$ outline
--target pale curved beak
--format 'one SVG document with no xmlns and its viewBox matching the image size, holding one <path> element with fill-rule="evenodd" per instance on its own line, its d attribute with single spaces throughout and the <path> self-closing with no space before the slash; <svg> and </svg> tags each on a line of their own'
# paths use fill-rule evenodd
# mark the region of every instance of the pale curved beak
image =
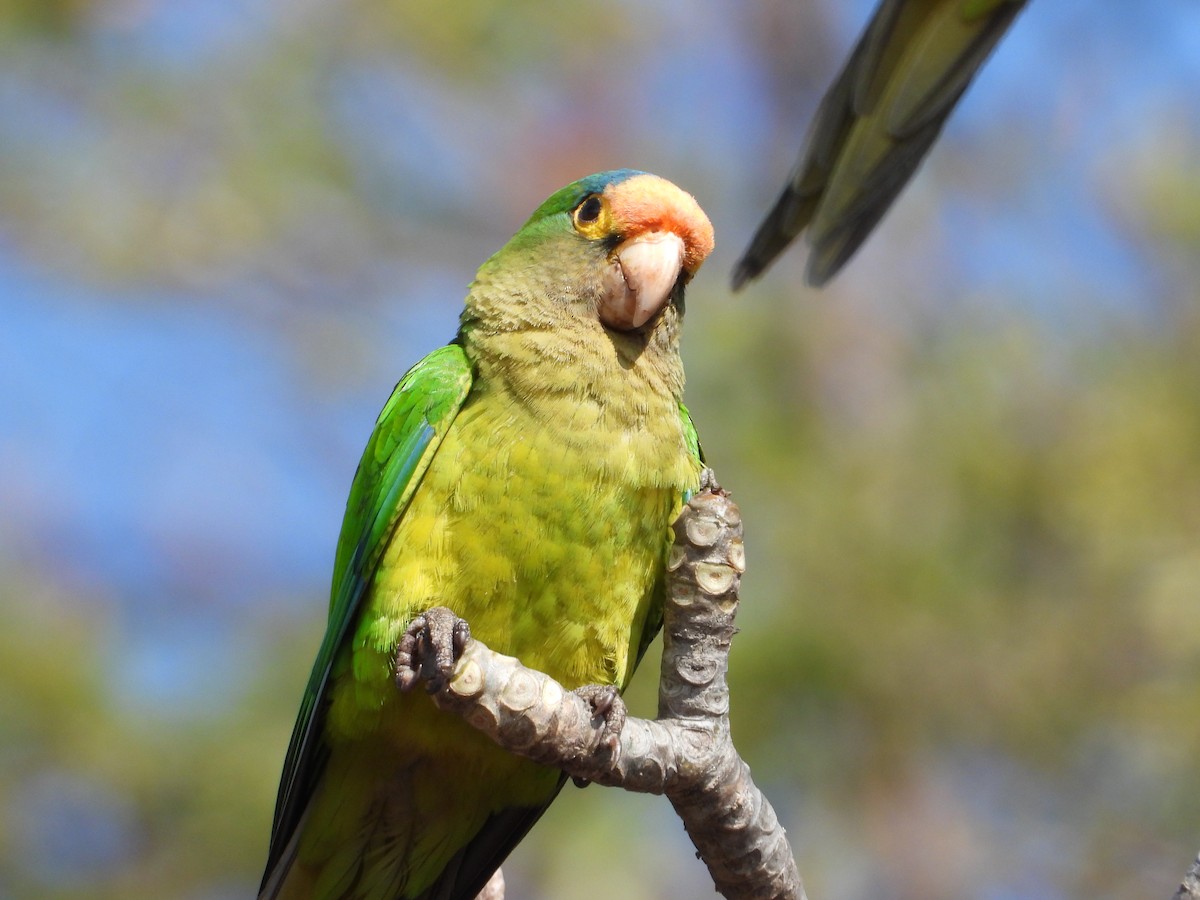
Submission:
<svg viewBox="0 0 1200 900">
<path fill-rule="evenodd" d="M 667 303 L 683 267 L 685 248 L 683 239 L 672 231 L 653 231 L 642 233 L 620 244 L 610 258 L 610 264 L 604 274 L 604 293 L 600 300 L 599 317 L 606 326 L 618 330 L 630 330 L 640 328 L 653 318 Z"/>
</svg>

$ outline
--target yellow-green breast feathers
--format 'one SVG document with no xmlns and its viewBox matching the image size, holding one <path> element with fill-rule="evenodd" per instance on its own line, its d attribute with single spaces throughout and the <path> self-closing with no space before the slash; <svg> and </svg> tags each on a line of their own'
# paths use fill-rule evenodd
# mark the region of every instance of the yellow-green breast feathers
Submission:
<svg viewBox="0 0 1200 900">
<path fill-rule="evenodd" d="M 711 225 L 691 197 L 657 176 L 621 170 L 584 179 L 554 194 L 506 246 L 482 266 L 470 290 L 457 343 L 432 354 L 407 374 L 381 414 L 356 476 L 338 549 L 328 631 L 313 672 L 285 767 L 262 896 L 363 898 L 472 897 L 558 791 L 560 774 L 508 755 L 420 695 L 397 693 L 391 660 L 396 642 L 415 613 L 446 604 L 470 623 L 475 636 L 572 686 L 600 682 L 624 686 L 660 619 L 668 530 L 685 494 L 697 486 L 700 466 L 694 431 L 682 405 L 683 374 L 678 349 L 684 287 L 712 247 Z"/>
</svg>

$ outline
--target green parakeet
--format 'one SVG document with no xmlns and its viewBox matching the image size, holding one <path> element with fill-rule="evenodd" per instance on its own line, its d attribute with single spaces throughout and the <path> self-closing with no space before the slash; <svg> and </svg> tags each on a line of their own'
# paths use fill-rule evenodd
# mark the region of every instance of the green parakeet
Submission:
<svg viewBox="0 0 1200 900">
<path fill-rule="evenodd" d="M 811 249 L 806 272 L 809 283 L 819 286 L 834 276 L 857 250 L 920 165 L 961 95 L 1023 6 L 1026 0 L 882 0 L 846 63 L 821 102 L 802 151 L 782 193 L 758 229 L 732 276 L 735 290 L 760 274 L 805 228 Z"/>
<path fill-rule="evenodd" d="M 260 898 L 473 898 L 562 787 L 561 773 L 506 753 L 454 716 L 440 712 L 423 692 L 399 693 L 393 680 L 396 644 L 415 615 L 443 604 L 468 621 L 475 637 L 574 688 L 594 683 L 623 687 L 660 625 L 670 527 L 684 500 L 699 484 L 701 462 L 694 428 L 681 401 L 684 377 L 678 349 L 685 287 L 713 247 L 712 226 L 692 196 L 657 176 L 622 169 L 585 178 L 553 194 L 505 246 L 480 268 L 468 294 L 456 339 L 408 370 L 379 415 L 351 488 L 336 554 L 328 627 L 309 680 L 284 766 Z"/>
</svg>

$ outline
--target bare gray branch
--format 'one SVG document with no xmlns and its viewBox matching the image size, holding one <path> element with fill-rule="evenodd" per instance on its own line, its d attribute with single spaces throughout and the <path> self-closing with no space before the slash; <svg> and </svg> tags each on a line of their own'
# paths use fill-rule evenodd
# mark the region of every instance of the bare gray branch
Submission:
<svg viewBox="0 0 1200 900">
<path fill-rule="evenodd" d="M 1200 854 L 1198 854 L 1173 897 L 1173 900 L 1200 900 Z"/>
<path fill-rule="evenodd" d="M 589 781 L 635 791 L 666 795 L 680 816 L 721 894 L 732 900 L 804 900 L 805 895 L 786 836 L 769 802 L 752 782 L 749 768 L 734 749 L 728 721 L 729 695 L 725 676 L 744 558 L 740 511 L 725 492 L 715 485 L 694 497 L 675 523 L 675 542 L 670 553 L 658 719 L 627 718 L 615 743 L 588 701 L 540 672 L 523 667 L 517 659 L 495 653 L 475 639 L 467 643 L 448 683 L 432 695 L 438 706 L 458 714 L 508 750 Z"/>
</svg>

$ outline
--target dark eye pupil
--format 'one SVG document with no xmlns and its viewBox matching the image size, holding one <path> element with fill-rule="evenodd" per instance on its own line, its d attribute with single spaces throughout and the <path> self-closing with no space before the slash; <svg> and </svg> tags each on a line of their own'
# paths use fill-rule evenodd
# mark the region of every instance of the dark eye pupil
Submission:
<svg viewBox="0 0 1200 900">
<path fill-rule="evenodd" d="M 601 210 L 601 203 L 598 197 L 593 195 L 587 198 L 580 206 L 577 213 L 577 220 L 584 223 L 588 223 L 596 221 L 599 217 Z"/>
</svg>

